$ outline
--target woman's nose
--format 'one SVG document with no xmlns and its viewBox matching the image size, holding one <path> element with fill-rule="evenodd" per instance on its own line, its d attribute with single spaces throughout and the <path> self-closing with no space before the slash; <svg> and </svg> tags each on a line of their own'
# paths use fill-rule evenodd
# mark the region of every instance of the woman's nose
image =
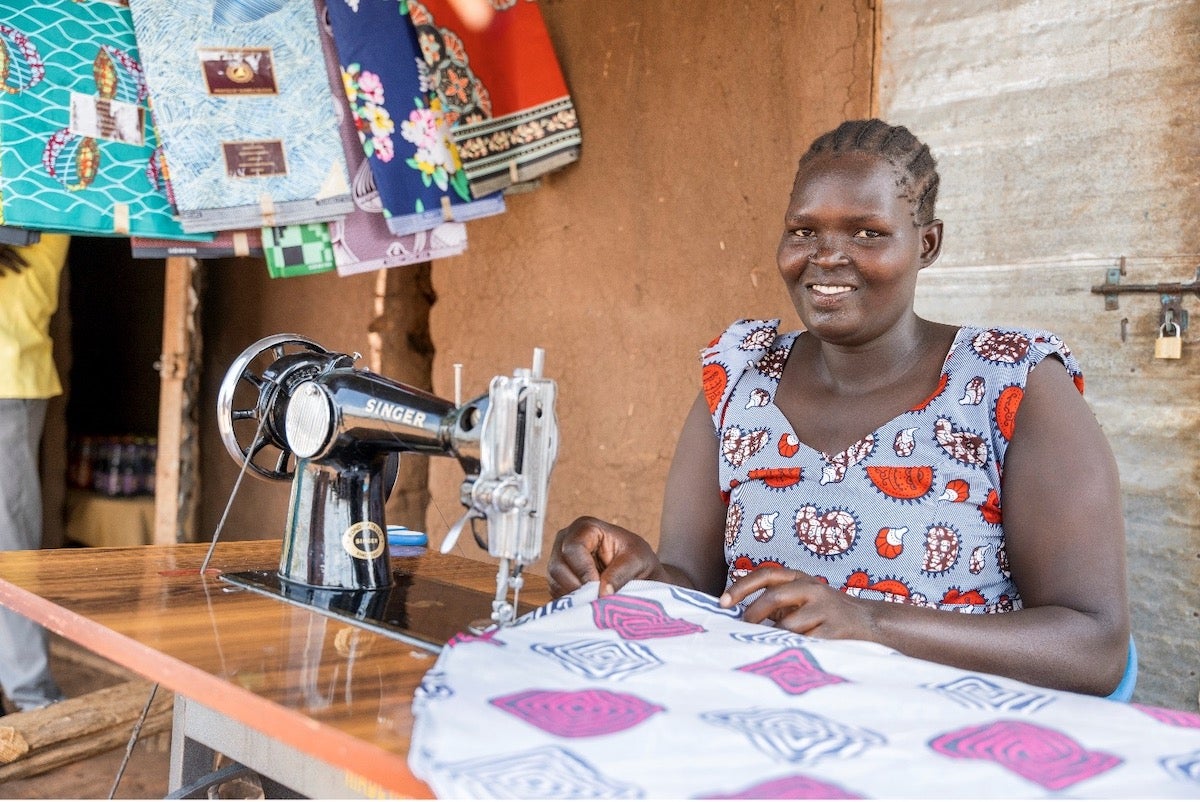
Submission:
<svg viewBox="0 0 1200 802">
<path fill-rule="evenodd" d="M 833 237 L 822 236 L 817 238 L 810 258 L 812 262 L 820 266 L 837 266 L 845 263 L 847 259 L 844 249 L 840 247 L 840 243 Z"/>
</svg>

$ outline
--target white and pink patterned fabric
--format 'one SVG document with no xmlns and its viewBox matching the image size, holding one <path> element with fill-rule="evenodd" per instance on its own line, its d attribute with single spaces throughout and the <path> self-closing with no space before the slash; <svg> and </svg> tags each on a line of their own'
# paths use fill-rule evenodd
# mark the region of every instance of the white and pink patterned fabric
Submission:
<svg viewBox="0 0 1200 802">
<path fill-rule="evenodd" d="M 616 595 L 596 599 L 596 582 L 523 617 L 513 627 L 453 638 L 416 692 L 410 767 L 440 798 L 1035 798 L 1200 798 L 1200 715 L 1051 690 L 903 656 L 875 643 L 815 639 L 740 620 L 738 612 L 721 609 L 712 596 L 660 583 L 636 580 Z"/>
</svg>

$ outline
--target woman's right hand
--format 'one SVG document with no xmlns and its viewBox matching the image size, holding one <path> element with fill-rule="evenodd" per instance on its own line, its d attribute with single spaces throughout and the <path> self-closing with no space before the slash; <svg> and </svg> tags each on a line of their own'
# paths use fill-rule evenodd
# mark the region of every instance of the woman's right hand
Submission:
<svg viewBox="0 0 1200 802">
<path fill-rule="evenodd" d="M 650 544 L 642 537 L 621 527 L 592 517 L 585 516 L 577 519 L 557 533 L 548 564 L 548 577 L 550 589 L 554 597 L 562 596 L 591 581 L 600 581 L 600 596 L 613 593 L 631 580 L 642 579 L 667 580 L 666 572 Z"/>
</svg>

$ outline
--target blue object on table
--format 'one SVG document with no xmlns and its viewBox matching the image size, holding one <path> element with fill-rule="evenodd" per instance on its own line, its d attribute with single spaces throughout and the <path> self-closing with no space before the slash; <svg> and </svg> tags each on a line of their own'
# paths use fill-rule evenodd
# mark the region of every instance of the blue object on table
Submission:
<svg viewBox="0 0 1200 802">
<path fill-rule="evenodd" d="M 1107 698 L 1116 701 L 1127 702 L 1131 700 L 1137 679 L 1138 671 L 1136 647 L 1132 635 L 1130 639 L 1126 668 L 1124 675 L 1116 688 Z"/>
<path fill-rule="evenodd" d="M 387 530 L 388 542 L 389 546 L 419 546 L 423 547 L 428 545 L 428 539 L 426 534 L 422 532 L 411 530 L 401 525 L 388 525 Z"/>
</svg>

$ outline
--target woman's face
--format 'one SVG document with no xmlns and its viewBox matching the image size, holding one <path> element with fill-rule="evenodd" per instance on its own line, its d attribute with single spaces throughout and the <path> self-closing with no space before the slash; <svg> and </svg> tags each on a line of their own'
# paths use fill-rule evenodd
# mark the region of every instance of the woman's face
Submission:
<svg viewBox="0 0 1200 802">
<path fill-rule="evenodd" d="M 820 154 L 799 167 L 785 219 L 785 229 L 777 251 L 778 268 L 805 328 L 822 340 L 843 345 L 864 344 L 882 335 L 913 311 L 917 271 L 936 260 L 941 242 L 941 224 L 938 220 L 920 227 L 915 224 L 915 205 L 904 191 L 899 170 L 880 157 L 861 153 Z"/>
</svg>

